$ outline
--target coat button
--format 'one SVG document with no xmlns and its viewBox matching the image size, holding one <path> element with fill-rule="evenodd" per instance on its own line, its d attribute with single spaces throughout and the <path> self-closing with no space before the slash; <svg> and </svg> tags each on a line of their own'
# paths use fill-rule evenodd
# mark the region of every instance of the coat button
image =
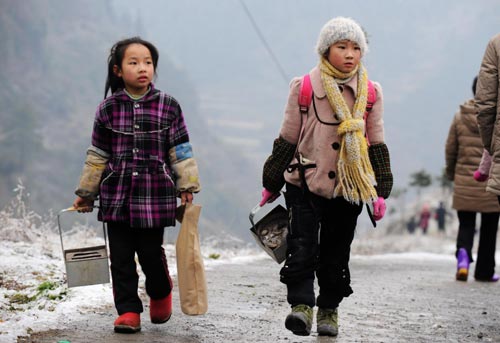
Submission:
<svg viewBox="0 0 500 343">
<path fill-rule="evenodd" d="M 334 179 L 336 175 L 334 171 L 330 171 L 328 174 L 328 176 L 330 179 Z"/>
<path fill-rule="evenodd" d="M 140 106 L 137 102 L 135 105 L 134 103 L 134 108 L 139 108 Z"/>
<path fill-rule="evenodd" d="M 133 172 L 132 175 L 134 176 L 138 176 L 138 172 Z"/>
<path fill-rule="evenodd" d="M 338 142 L 334 142 L 332 145 L 332 147 L 334 150 L 338 150 L 340 148 L 340 144 Z"/>
</svg>

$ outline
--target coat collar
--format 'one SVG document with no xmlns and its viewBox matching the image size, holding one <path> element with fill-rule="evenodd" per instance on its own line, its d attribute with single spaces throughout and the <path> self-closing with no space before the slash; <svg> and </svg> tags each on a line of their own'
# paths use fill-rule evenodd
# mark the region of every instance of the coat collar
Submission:
<svg viewBox="0 0 500 343">
<path fill-rule="evenodd" d="M 315 66 L 310 72 L 311 83 L 312 85 L 313 91 L 316 97 L 321 99 L 325 97 L 326 93 L 322 83 L 319 66 Z M 350 81 L 343 85 L 351 88 L 355 97 L 357 94 L 357 75 L 350 80 Z"/>
<path fill-rule="evenodd" d="M 136 101 L 138 102 L 145 102 L 153 100 L 157 98 L 160 92 L 159 90 L 155 88 L 153 83 L 150 84 L 151 89 L 150 89 L 149 93 L 139 100 Z M 134 102 L 126 93 L 123 89 L 119 89 L 112 95 L 119 101 L 130 102 Z"/>
</svg>

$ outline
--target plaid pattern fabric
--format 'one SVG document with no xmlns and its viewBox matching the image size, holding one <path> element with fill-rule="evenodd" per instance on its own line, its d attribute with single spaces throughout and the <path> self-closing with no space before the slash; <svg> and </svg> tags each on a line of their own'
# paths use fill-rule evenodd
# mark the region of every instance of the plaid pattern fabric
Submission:
<svg viewBox="0 0 500 343">
<path fill-rule="evenodd" d="M 145 228 L 175 226 L 176 193 L 174 176 L 169 159 L 169 149 L 189 141 L 188 133 L 180 106 L 174 98 L 152 87 L 149 93 L 138 101 L 134 101 L 121 90 L 104 100 L 97 109 L 92 136 L 92 145 L 110 154 L 110 159 L 102 177 L 100 188 L 100 204 L 99 219 L 105 221 L 122 221 L 129 222 L 131 227 L 141 227 Z"/>
<path fill-rule="evenodd" d="M 387 199 L 391 192 L 393 184 L 393 176 L 391 171 L 389 151 L 385 143 L 378 144 L 369 146 L 369 155 L 371 164 L 376 176 L 377 186 L 375 187 L 377 191 L 377 195 Z"/>
<path fill-rule="evenodd" d="M 267 159 L 264 164 L 263 171 L 263 187 L 274 193 L 277 193 L 281 190 L 285 183 L 284 174 L 285 169 L 287 168 L 293 158 L 296 149 L 296 145 L 291 144 L 281 137 L 274 140 L 272 154 Z"/>
</svg>

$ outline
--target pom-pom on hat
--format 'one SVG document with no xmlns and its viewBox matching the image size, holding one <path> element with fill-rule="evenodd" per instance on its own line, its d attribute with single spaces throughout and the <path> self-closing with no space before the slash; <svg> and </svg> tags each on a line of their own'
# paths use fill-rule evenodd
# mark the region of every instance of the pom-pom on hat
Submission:
<svg viewBox="0 0 500 343">
<path fill-rule="evenodd" d="M 326 23 L 321 30 L 317 41 L 316 50 L 320 56 L 323 56 L 330 46 L 335 43 L 342 40 L 349 40 L 357 43 L 361 50 L 361 55 L 364 56 L 368 51 L 368 43 L 364 32 L 360 25 L 351 18 L 341 17 L 335 17 Z"/>
</svg>

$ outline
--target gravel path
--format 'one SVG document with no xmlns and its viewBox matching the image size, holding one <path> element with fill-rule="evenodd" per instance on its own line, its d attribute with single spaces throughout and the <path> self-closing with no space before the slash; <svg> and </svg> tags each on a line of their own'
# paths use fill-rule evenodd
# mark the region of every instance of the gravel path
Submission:
<svg viewBox="0 0 500 343">
<path fill-rule="evenodd" d="M 33 333 L 30 338 L 19 338 L 18 342 L 56 342 L 63 340 L 74 342 L 205 342 L 369 342 L 500 342 L 500 284 L 482 283 L 471 280 L 467 282 L 454 281 L 455 259 L 448 254 L 422 253 L 402 253 L 396 254 L 354 255 L 351 262 L 352 286 L 355 292 L 341 304 L 339 310 L 340 333 L 336 338 L 317 337 L 314 324 L 312 335 L 307 337 L 295 336 L 286 330 L 283 323 L 289 309 L 285 299 L 285 286 L 278 282 L 279 266 L 269 258 L 265 257 L 243 264 L 217 265 L 207 271 L 209 294 L 209 312 L 201 316 L 185 316 L 179 308 L 177 289 L 174 293 L 174 313 L 168 324 L 154 325 L 149 322 L 147 306 L 142 316 L 142 331 L 134 335 L 115 334 L 112 328 L 115 312 L 113 307 L 98 308 L 88 313 L 84 320 L 65 319 L 64 327 L 59 330 Z M 371 244 L 355 246 L 354 251 L 369 251 Z"/>
</svg>

